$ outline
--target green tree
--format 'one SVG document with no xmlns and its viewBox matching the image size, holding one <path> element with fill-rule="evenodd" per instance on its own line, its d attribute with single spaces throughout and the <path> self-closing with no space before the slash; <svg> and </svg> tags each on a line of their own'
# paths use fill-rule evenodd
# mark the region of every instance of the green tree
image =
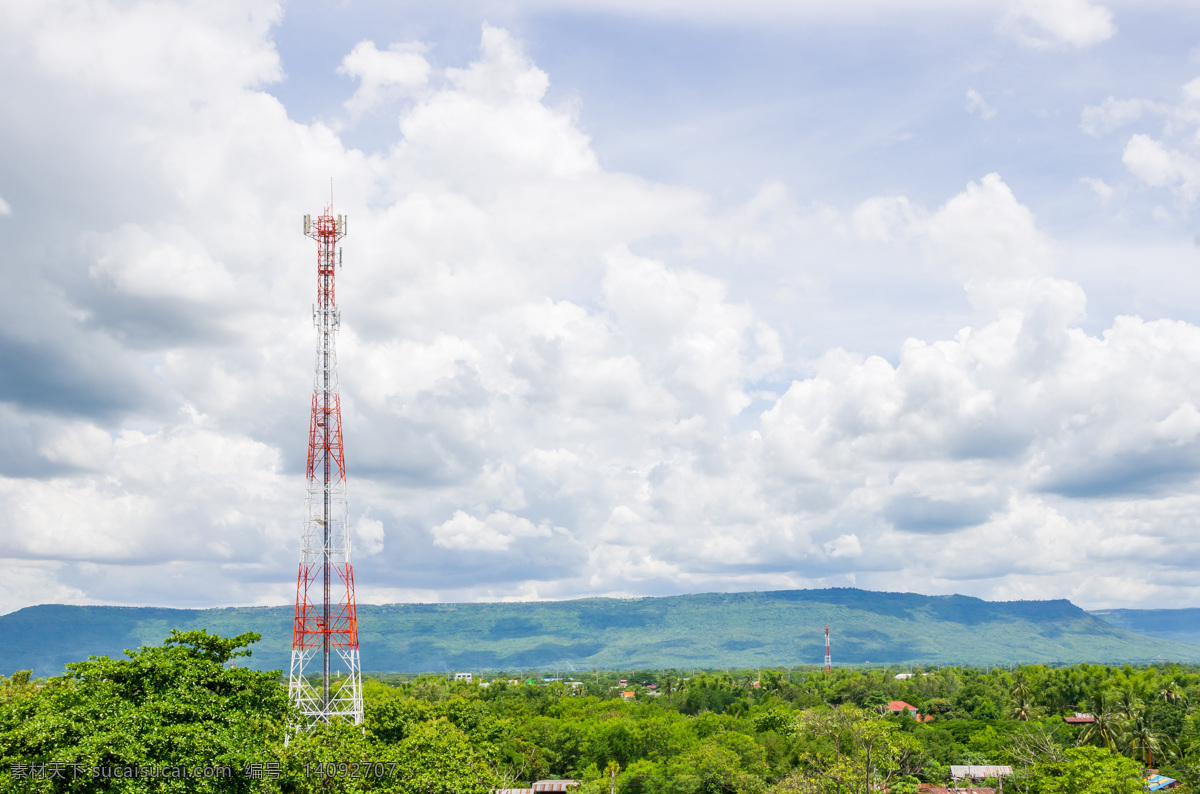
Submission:
<svg viewBox="0 0 1200 794">
<path fill-rule="evenodd" d="M 1141 708 L 1136 710 L 1131 719 L 1127 722 L 1125 733 L 1129 753 L 1148 767 L 1153 767 L 1155 754 L 1159 750 L 1160 744 L 1159 736 L 1152 726 L 1146 708 Z"/>
<path fill-rule="evenodd" d="M 345 723 L 322 725 L 293 737 L 287 748 L 280 751 L 284 761 L 284 777 L 278 782 L 282 791 L 292 794 L 356 794 L 368 792 L 396 794 L 485 794 L 496 785 L 495 777 L 475 743 L 461 730 L 444 718 L 415 724 L 401 742 L 382 743 L 359 727 Z"/>
<path fill-rule="evenodd" d="M 804 755 L 802 769 L 783 784 L 786 790 L 821 792 L 831 794 L 869 793 L 876 786 L 886 787 L 896 776 L 909 771 L 908 759 L 920 748 L 918 743 L 910 734 L 899 732 L 899 724 L 871 711 L 848 706 L 840 706 L 834 709 L 818 709 L 803 713 L 798 720 L 801 730 L 825 740 L 825 750 L 810 751 Z"/>
<path fill-rule="evenodd" d="M 1079 745 L 1092 745 L 1104 748 L 1110 751 L 1116 751 L 1123 741 L 1123 734 L 1118 716 L 1113 709 L 1111 701 L 1104 691 L 1097 691 L 1092 697 L 1090 703 L 1094 722 L 1090 723 L 1079 738 Z"/>
<path fill-rule="evenodd" d="M 1134 719 L 1136 715 L 1141 709 L 1143 705 L 1131 688 L 1127 686 L 1120 693 L 1117 703 L 1116 709 L 1121 719 L 1127 721 Z"/>
<path fill-rule="evenodd" d="M 711 739 L 695 747 L 687 753 L 668 764 L 670 790 L 685 794 L 752 794 L 765 791 L 766 785 L 762 778 L 753 772 L 766 773 L 766 767 L 761 758 L 749 761 L 738 753 L 737 748 L 726 747 L 717 739 Z M 754 772 L 746 768 L 747 762 L 754 768 Z M 664 787 L 659 787 L 653 791 L 663 791 Z"/>
<path fill-rule="evenodd" d="M 1145 790 L 1140 766 L 1132 760 L 1098 747 L 1079 747 L 1066 750 L 1066 760 L 1039 764 L 1031 769 L 1027 779 L 1029 790 L 1035 794 L 1144 794 Z"/>
<path fill-rule="evenodd" d="M 36 684 L 31 680 L 32 670 L 15 671 L 8 679 L 0 674 L 0 703 L 8 703 L 15 699 L 35 694 L 37 689 Z"/>
<path fill-rule="evenodd" d="M 471 737 L 445 716 L 425 719 L 432 707 L 420 700 L 373 709 L 371 721 L 385 740 L 363 726 L 336 723 L 286 736 L 299 722 L 276 672 L 263 672 L 227 666 L 232 659 L 248 655 L 256 633 L 224 638 L 203 631 L 175 632 L 159 647 L 144 647 L 119 659 L 99 657 L 68 665 L 68 672 L 24 696 L 0 702 L 0 792 L 120 792 L 124 794 L 191 792 L 299 794 L 374 792 L 405 794 L 483 794 L 496 784 L 489 762 L 492 748 L 486 738 L 491 726 L 467 703 L 448 702 L 440 707 L 475 732 Z M 63 779 L 15 777 L 12 764 L 59 765 Z M 207 769 L 215 776 L 188 777 L 186 770 Z M 167 776 L 148 776 L 149 769 L 168 770 Z M 365 763 L 371 764 L 373 774 L 362 773 Z"/>
<path fill-rule="evenodd" d="M 1029 720 L 1034 714 L 1035 707 L 1032 692 L 1026 677 L 1018 671 L 1013 677 L 1014 684 L 1009 693 L 1009 717 L 1023 722 Z"/>
<path fill-rule="evenodd" d="M 781 707 L 777 707 L 754 714 L 751 719 L 755 732 L 760 733 L 773 731 L 781 735 L 788 735 L 795 731 L 795 713 Z"/>
<path fill-rule="evenodd" d="M 1162 685 L 1157 695 L 1166 703 L 1174 704 L 1179 702 L 1185 698 L 1182 687 L 1175 680 L 1171 680 Z"/>
<path fill-rule="evenodd" d="M 0 711 L 0 763 L 7 772 L 13 764 L 79 764 L 62 770 L 71 780 L 20 781 L 10 774 L 0 779 L 0 791 L 88 791 L 152 791 L 243 792 L 260 785 L 242 773 L 251 764 L 275 761 L 271 748 L 281 740 L 290 710 L 285 690 L 278 684 L 278 674 L 224 666 L 232 658 L 250 655 L 247 646 L 260 638 L 253 632 L 226 639 L 203 631 L 173 632 L 163 645 L 125 652 L 128 658 L 91 657 L 88 661 L 69 664 L 67 675 L 51 679 L 34 695 L 11 700 Z M 91 770 L 104 769 L 171 768 L 207 766 L 232 769 L 232 776 L 191 779 L 92 778 Z"/>
</svg>

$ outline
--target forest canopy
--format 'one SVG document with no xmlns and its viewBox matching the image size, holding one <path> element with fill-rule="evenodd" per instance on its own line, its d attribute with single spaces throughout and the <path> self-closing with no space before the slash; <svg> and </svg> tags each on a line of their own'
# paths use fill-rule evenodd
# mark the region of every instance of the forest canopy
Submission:
<svg viewBox="0 0 1200 794">
<path fill-rule="evenodd" d="M 1200 669 L 1175 665 L 906 669 L 773 669 L 730 671 L 647 670 L 576 673 L 577 681 L 517 670 L 482 681 L 456 682 L 433 676 L 379 676 L 365 680 L 365 725 L 336 724 L 302 732 L 279 674 L 238 667 L 257 635 L 222 638 L 203 631 L 174 632 L 162 645 L 70 664 L 64 675 L 40 680 L 20 671 L 0 681 L 0 792 L 414 792 L 475 794 L 554 777 L 580 780 L 579 793 L 618 792 L 867 794 L 883 791 L 912 794 L 922 786 L 946 786 L 952 765 L 1009 765 L 1014 773 L 1002 785 L 1025 794 L 1131 794 L 1144 791 L 1146 770 L 1155 769 L 1191 790 L 1200 783 Z"/>
</svg>

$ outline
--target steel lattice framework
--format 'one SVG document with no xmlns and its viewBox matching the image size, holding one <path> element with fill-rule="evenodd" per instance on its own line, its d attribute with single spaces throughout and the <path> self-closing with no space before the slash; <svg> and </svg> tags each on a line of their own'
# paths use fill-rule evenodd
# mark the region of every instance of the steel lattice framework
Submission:
<svg viewBox="0 0 1200 794">
<path fill-rule="evenodd" d="M 830 633 L 829 626 L 825 625 L 825 646 L 824 669 L 825 673 L 832 673 L 832 664 L 830 640 Z"/>
<path fill-rule="evenodd" d="M 297 582 L 289 688 L 289 696 L 306 718 L 308 726 L 340 720 L 361 724 L 363 709 L 355 594 L 348 521 L 345 466 L 335 344 L 340 321 L 335 292 L 335 270 L 342 263 L 338 243 L 346 234 L 346 217 L 333 215 L 331 206 L 313 222 L 311 215 L 304 218 L 304 234 L 317 242 L 318 289 L 312 317 L 318 333 L 315 376 L 308 445 L 306 510 Z M 315 683 L 318 661 L 320 665 L 320 682 Z M 331 682 L 331 670 L 338 678 Z"/>
</svg>

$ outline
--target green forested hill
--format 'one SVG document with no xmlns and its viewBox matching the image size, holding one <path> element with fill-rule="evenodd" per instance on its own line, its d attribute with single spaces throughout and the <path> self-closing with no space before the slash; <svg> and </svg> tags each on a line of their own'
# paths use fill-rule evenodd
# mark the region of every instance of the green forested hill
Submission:
<svg viewBox="0 0 1200 794">
<path fill-rule="evenodd" d="M 1065 601 L 989 602 L 965 596 L 930 596 L 845 589 L 829 589 L 524 603 L 362 605 L 359 610 L 362 664 L 367 671 L 431 671 L 491 669 L 704 668 L 820 664 L 823 657 L 823 626 L 830 624 L 835 664 L 956 663 L 972 665 L 1026 663 L 1200 661 L 1200 646 L 1138 635 L 1102 620 Z M 0 672 L 32 668 L 40 675 L 57 673 L 66 662 L 161 642 L 171 628 L 203 628 L 228 636 L 253 629 L 264 636 L 251 661 L 257 667 L 286 669 L 290 644 L 291 607 L 185 610 L 125 607 L 41 605 L 0 616 Z"/>
<path fill-rule="evenodd" d="M 1178 609 L 1114 609 L 1093 611 L 1092 614 L 1114 625 L 1124 629 L 1156 638 L 1185 643 L 1200 643 L 1200 608 L 1180 608 Z"/>
</svg>

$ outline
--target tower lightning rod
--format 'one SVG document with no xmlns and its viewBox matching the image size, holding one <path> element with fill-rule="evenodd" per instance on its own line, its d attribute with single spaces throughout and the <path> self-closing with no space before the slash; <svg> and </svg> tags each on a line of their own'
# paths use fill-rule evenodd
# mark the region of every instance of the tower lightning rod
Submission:
<svg viewBox="0 0 1200 794">
<path fill-rule="evenodd" d="M 360 725 L 363 714 L 355 593 L 348 526 L 346 476 L 336 358 L 336 337 L 341 321 L 336 301 L 335 270 L 341 259 L 338 243 L 346 234 L 346 217 L 332 215 L 332 203 L 315 221 L 308 214 L 304 218 L 304 234 L 317 242 L 317 300 L 313 308 L 313 321 L 318 333 L 315 373 L 308 443 L 306 511 L 297 584 L 289 690 L 289 696 L 305 718 L 307 727 L 342 719 Z M 320 658 L 320 686 L 314 686 L 313 680 L 318 654 Z M 330 671 L 335 672 L 340 686 L 333 687 Z"/>
</svg>

